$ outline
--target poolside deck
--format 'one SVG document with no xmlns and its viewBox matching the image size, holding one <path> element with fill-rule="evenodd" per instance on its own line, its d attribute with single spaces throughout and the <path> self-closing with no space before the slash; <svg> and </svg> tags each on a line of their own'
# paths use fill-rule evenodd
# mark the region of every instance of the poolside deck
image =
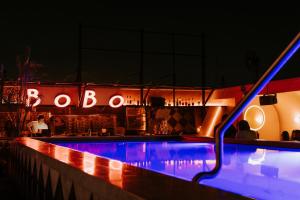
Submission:
<svg viewBox="0 0 300 200">
<path fill-rule="evenodd" d="M 189 182 L 172 178 L 162 175 L 158 175 L 152 172 L 124 164 L 123 167 L 124 172 L 123 176 L 128 178 L 121 181 L 123 183 L 130 184 L 120 189 L 139 196 L 139 197 L 156 199 L 156 195 L 162 193 L 163 189 L 160 191 L 152 187 L 146 191 L 144 187 L 151 185 L 154 181 L 163 183 L 165 184 L 159 184 L 161 188 L 172 185 L 173 188 L 185 188 L 184 190 L 180 189 L 181 195 L 166 188 L 165 191 L 169 191 L 170 193 L 162 195 L 162 197 L 171 197 L 167 195 L 175 196 L 173 198 L 183 198 L 183 194 L 192 192 L 196 193 L 202 190 L 206 191 L 207 198 L 214 194 L 225 199 L 243 199 L 243 197 L 212 188 L 208 187 L 200 189 L 198 188 L 199 184 L 194 184 Z M 55 154 L 59 151 L 53 145 L 44 142 L 57 141 L 117 141 L 121 140 L 140 141 L 154 141 L 169 140 L 191 142 L 214 142 L 214 138 L 207 138 L 188 136 L 176 136 L 160 135 L 158 136 L 96 136 L 74 136 L 44 137 L 37 137 L 41 141 L 34 140 L 28 137 L 23 137 L 18 139 L 18 143 L 21 144 L 24 154 L 24 149 L 31 155 L 27 155 L 27 159 L 33 155 L 33 157 L 37 157 L 44 162 L 46 161 L 45 165 L 52 167 L 56 165 L 61 167 L 62 162 L 53 161 L 57 159 L 56 157 L 64 154 L 61 147 L 59 149 L 60 154 Z M 4 164 L 4 172 L 0 179 L 0 192 L 6 195 L 3 199 L 20 199 L 19 197 L 23 195 L 19 190 L 20 186 L 7 172 L 9 166 Z M 287 141 L 289 142 L 257 140 L 250 141 L 226 139 L 225 143 L 237 144 L 256 145 L 267 147 L 275 147 L 300 149 L 300 141 Z M 65 159 L 65 163 L 72 166 L 72 171 L 75 169 L 77 176 L 83 177 L 82 173 L 91 170 L 83 168 L 85 167 L 87 162 L 85 154 L 71 150 L 68 150 L 68 157 L 60 157 L 61 161 Z M 113 182 L 108 178 L 112 175 L 112 170 L 108 170 L 110 161 L 106 159 L 93 157 L 93 165 L 97 167 L 93 171 L 94 175 L 108 183 L 118 187 L 118 182 Z M 1 159 L 8 162 L 9 160 L 7 152 L 3 151 L 4 153 L 0 155 Z M 8 139 L 2 139 L 0 144 L 7 144 Z M 70 169 L 64 165 L 64 171 L 69 171 Z M 47 179 L 48 174 L 46 172 L 44 179 Z M 110 172 L 106 175 L 102 172 Z M 81 172 L 77 172 L 78 168 Z M 88 180 L 91 178 L 88 175 Z"/>
<path fill-rule="evenodd" d="M 51 195 L 55 197 L 61 193 L 67 198 L 73 195 L 84 195 L 84 199 L 90 199 L 91 195 L 95 199 L 174 199 L 198 199 L 201 197 L 203 199 L 249 199 L 248 198 L 229 192 L 203 185 L 157 173 L 114 160 L 100 157 L 41 141 L 30 138 L 19 138 L 13 149 L 16 160 L 16 167 L 21 166 L 21 170 L 24 177 L 23 180 L 28 181 L 28 176 L 40 183 L 40 191 L 44 194 L 48 191 L 52 191 Z M 60 190 L 53 191 L 55 187 Z"/>
</svg>

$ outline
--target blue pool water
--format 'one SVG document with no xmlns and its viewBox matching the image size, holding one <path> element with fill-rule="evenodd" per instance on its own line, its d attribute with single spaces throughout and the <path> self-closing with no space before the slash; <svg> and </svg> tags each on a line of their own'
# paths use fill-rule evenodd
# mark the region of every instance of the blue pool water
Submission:
<svg viewBox="0 0 300 200">
<path fill-rule="evenodd" d="M 256 146 L 244 145 L 235 145 L 225 144 L 224 161 L 220 174 L 216 178 L 200 182 L 206 185 L 237 193 L 246 196 L 258 199 L 300 199 L 300 150 L 273 148 L 264 148 Z M 104 157 L 117 160 L 139 167 L 187 180 L 191 180 L 194 175 L 201 171 L 207 171 L 213 168 L 215 164 L 214 145 L 207 143 L 162 142 L 91 142 L 85 143 L 64 142 L 55 144 Z"/>
</svg>

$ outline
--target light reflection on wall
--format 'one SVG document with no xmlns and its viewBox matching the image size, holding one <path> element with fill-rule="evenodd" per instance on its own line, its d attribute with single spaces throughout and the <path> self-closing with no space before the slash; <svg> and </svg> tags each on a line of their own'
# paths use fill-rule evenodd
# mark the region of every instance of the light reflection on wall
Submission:
<svg viewBox="0 0 300 200">
<path fill-rule="evenodd" d="M 95 171 L 95 167 L 96 155 L 91 154 L 86 152 L 84 152 L 83 155 L 83 171 L 89 174 L 94 175 Z"/>
<path fill-rule="evenodd" d="M 297 112 L 294 116 L 294 122 L 298 124 L 300 123 L 300 114 L 298 113 Z"/>
<path fill-rule="evenodd" d="M 211 136 L 215 133 L 213 133 L 215 125 L 216 125 L 218 117 L 220 117 L 220 115 L 222 111 L 222 107 L 220 106 L 218 107 L 217 107 L 213 115 L 213 117 L 212 117 L 206 132 L 206 136 Z"/>
<path fill-rule="evenodd" d="M 123 163 L 119 161 L 115 160 L 109 160 L 109 181 L 113 184 L 122 188 L 123 188 L 123 183 L 122 179 L 123 171 L 122 173 L 123 167 Z"/>
</svg>

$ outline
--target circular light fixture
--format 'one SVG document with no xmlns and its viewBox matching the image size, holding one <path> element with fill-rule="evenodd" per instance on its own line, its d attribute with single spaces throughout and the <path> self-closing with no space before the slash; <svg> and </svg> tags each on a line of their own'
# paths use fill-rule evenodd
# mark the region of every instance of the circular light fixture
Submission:
<svg viewBox="0 0 300 200">
<path fill-rule="evenodd" d="M 264 119 L 263 115 L 259 115 L 255 117 L 255 121 L 260 124 L 262 124 L 264 120 Z"/>
<path fill-rule="evenodd" d="M 263 110 L 260 106 L 254 105 L 252 105 L 247 108 L 244 114 L 244 120 L 248 121 L 250 126 L 250 129 L 254 131 L 258 131 L 259 130 L 264 126 L 265 122 L 265 114 Z"/>
</svg>

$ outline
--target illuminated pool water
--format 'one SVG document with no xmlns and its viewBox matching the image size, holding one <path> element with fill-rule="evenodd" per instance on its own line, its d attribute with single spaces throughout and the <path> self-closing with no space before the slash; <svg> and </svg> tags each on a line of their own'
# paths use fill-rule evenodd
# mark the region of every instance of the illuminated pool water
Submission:
<svg viewBox="0 0 300 200">
<path fill-rule="evenodd" d="M 262 148 L 257 146 L 229 144 L 225 145 L 224 161 L 221 173 L 214 179 L 202 181 L 203 184 L 240 194 L 246 196 L 258 199 L 300 199 L 300 150 L 291 150 L 276 148 Z M 89 142 L 85 143 L 81 142 L 77 143 L 71 142 L 54 142 L 56 144 L 78 150 L 83 152 L 87 152 L 112 159 L 118 160 L 132 165 L 161 173 L 190 181 L 197 172 L 211 170 L 215 164 L 214 145 L 207 143 L 162 142 Z"/>
</svg>

